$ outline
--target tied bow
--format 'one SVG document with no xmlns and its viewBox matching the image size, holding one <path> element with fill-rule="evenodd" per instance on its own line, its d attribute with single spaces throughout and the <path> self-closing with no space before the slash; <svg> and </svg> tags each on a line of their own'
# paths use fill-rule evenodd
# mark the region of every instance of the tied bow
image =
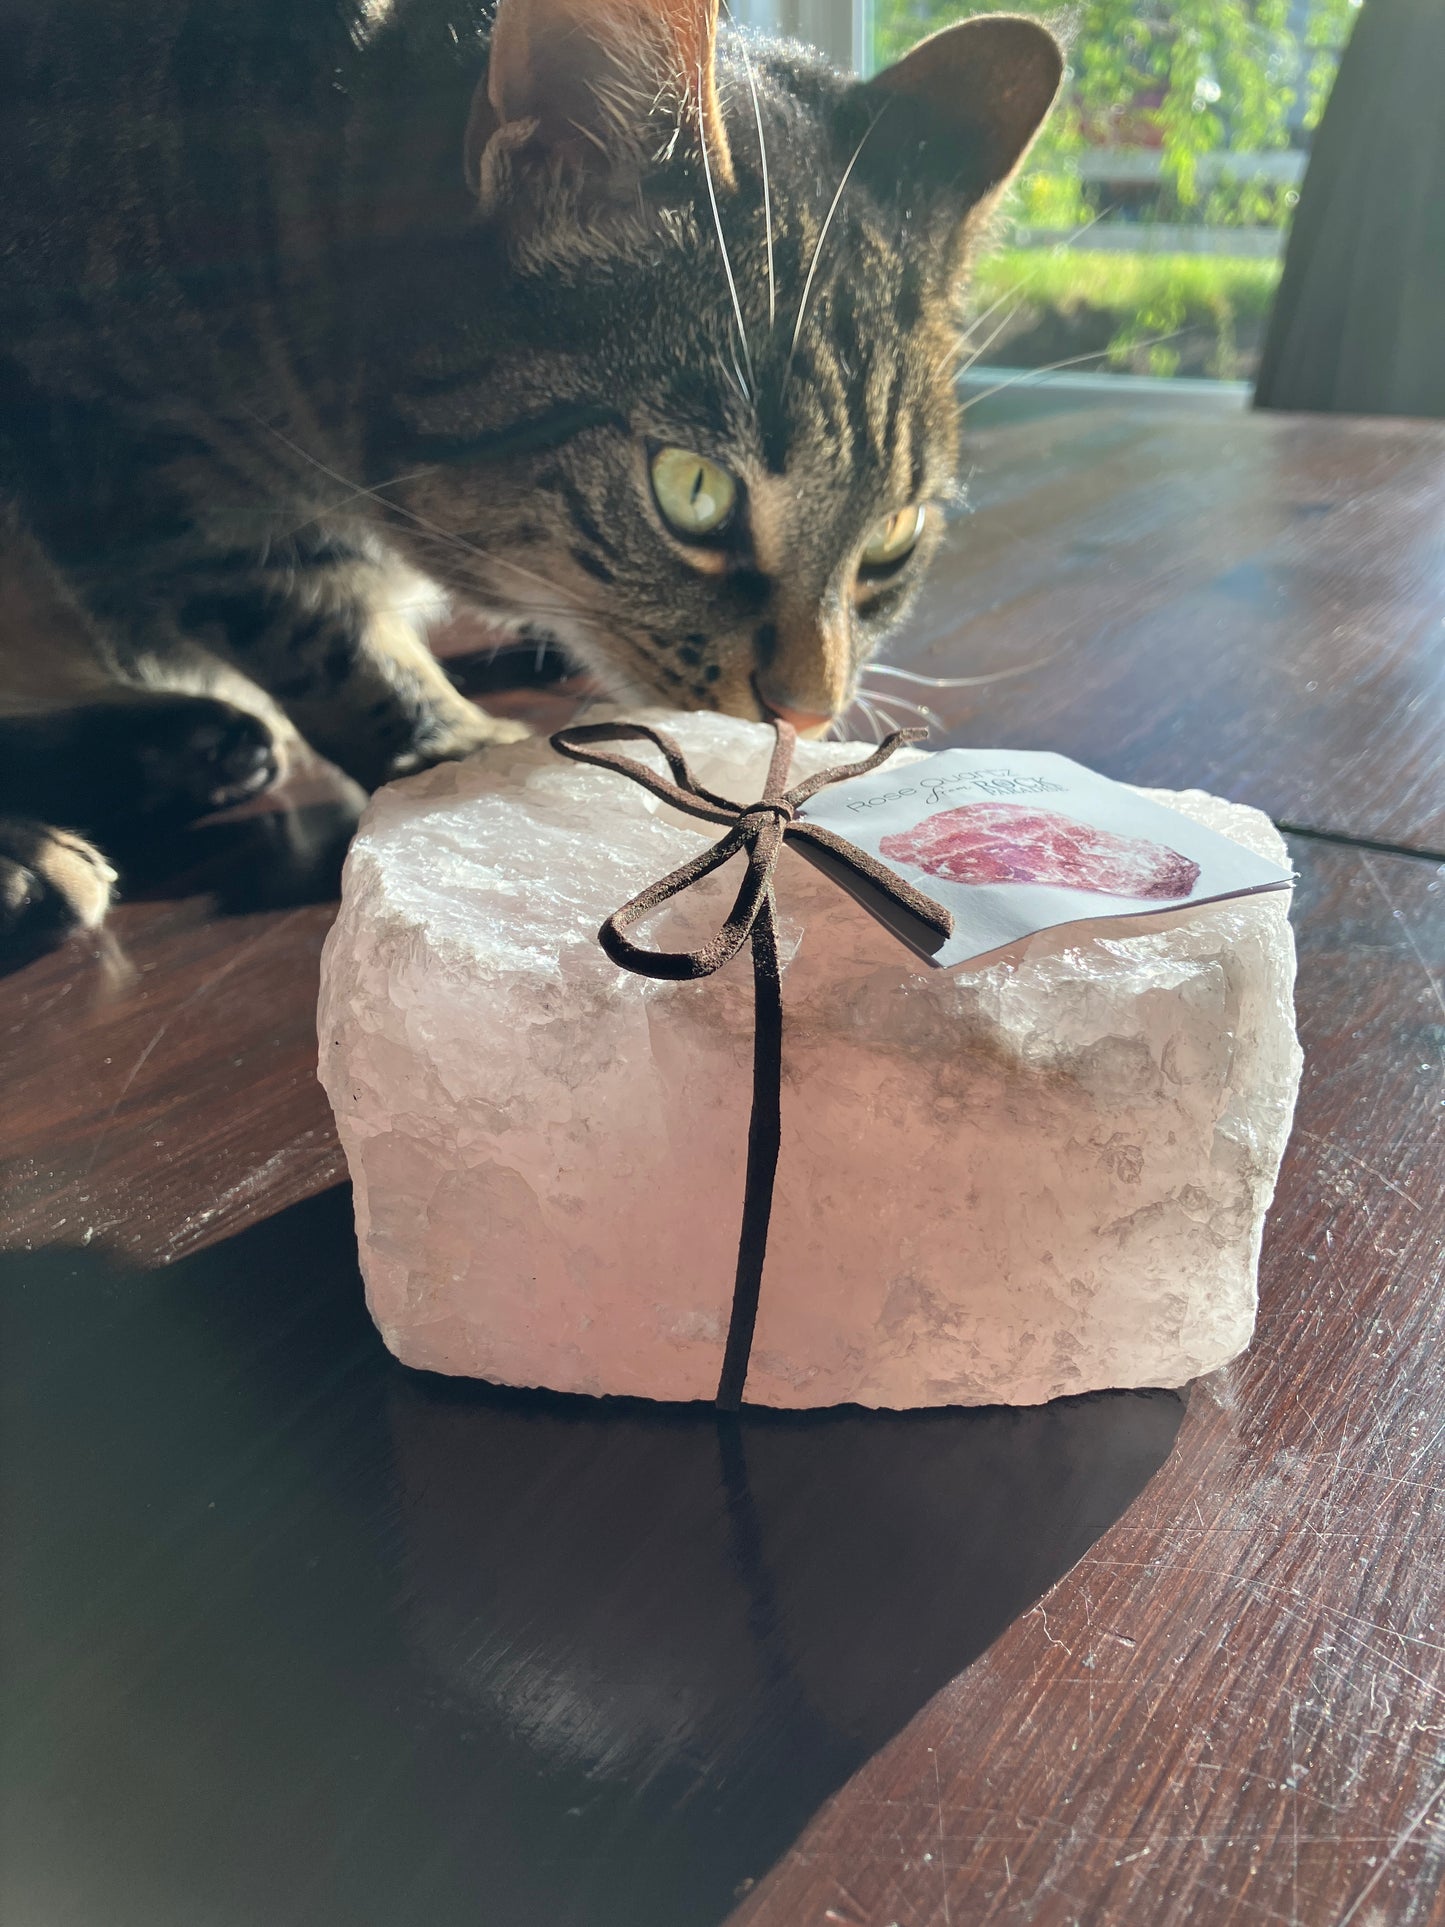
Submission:
<svg viewBox="0 0 1445 1927">
<path fill-rule="evenodd" d="M 750 943 L 755 997 L 753 1084 L 742 1220 L 730 1322 L 716 1402 L 719 1410 L 736 1411 L 742 1402 L 759 1302 L 781 1132 L 782 1001 L 773 876 L 786 840 L 802 841 L 853 873 L 944 940 L 953 930 L 949 912 L 848 840 L 797 815 L 804 802 L 826 786 L 868 774 L 927 732 L 908 728 L 891 733 L 871 755 L 858 763 L 827 768 L 785 789 L 797 735 L 788 723 L 774 720 L 775 742 L 761 799 L 746 806 L 715 794 L 697 780 L 675 740 L 644 724 L 622 722 L 572 726 L 553 734 L 551 744 L 561 755 L 623 775 L 683 812 L 728 827 L 718 842 L 645 889 L 605 920 L 598 940 L 611 961 L 639 975 L 678 982 L 713 975 Z M 748 864 L 730 914 L 714 938 L 694 951 L 658 951 L 636 945 L 626 934 L 631 927 L 742 852 Z M 643 763 L 602 744 L 647 741 L 659 749 L 671 772 L 671 781 Z"/>
</svg>

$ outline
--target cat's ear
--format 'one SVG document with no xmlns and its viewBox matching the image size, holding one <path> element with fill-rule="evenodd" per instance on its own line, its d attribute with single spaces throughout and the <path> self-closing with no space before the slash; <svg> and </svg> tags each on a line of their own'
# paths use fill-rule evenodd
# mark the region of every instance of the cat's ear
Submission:
<svg viewBox="0 0 1445 1927">
<path fill-rule="evenodd" d="M 672 150 L 679 137 L 704 145 L 714 180 L 731 186 L 732 166 L 716 93 L 714 65 L 719 0 L 500 0 L 491 37 L 488 70 L 474 98 L 466 141 L 466 176 L 485 202 L 499 170 L 488 163 L 506 159 L 508 172 L 524 158 L 583 173 L 630 172 Z"/>
<path fill-rule="evenodd" d="M 1019 166 L 1057 96 L 1063 73 L 1063 53 L 1056 38 L 1033 18 L 1000 14 L 973 17 L 933 34 L 860 89 L 877 122 L 869 139 L 871 173 L 890 166 L 904 175 L 919 174 L 953 191 L 971 206 L 990 205 Z"/>
</svg>

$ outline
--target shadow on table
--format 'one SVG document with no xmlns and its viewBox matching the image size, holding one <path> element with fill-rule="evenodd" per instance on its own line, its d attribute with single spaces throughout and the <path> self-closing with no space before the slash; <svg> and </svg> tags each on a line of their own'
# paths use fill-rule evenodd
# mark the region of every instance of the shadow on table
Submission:
<svg viewBox="0 0 1445 1927">
<path fill-rule="evenodd" d="M 342 865 L 365 800 L 362 791 L 330 772 L 297 794 L 274 793 L 242 808 L 194 824 L 146 831 L 121 826 L 106 847 L 120 871 L 122 899 L 144 901 L 207 894 L 221 915 L 242 915 L 333 901 L 339 896 Z"/>
<path fill-rule="evenodd" d="M 220 914 L 239 915 L 334 900 L 339 894 L 342 863 L 367 797 L 357 785 L 317 757 L 304 753 L 284 787 L 201 822 L 166 826 L 114 820 L 104 831 L 105 850 L 121 870 L 123 897 L 142 900 L 203 893 L 212 896 Z M 532 646 L 481 650 L 451 658 L 448 669 L 462 692 L 502 713 L 550 730 L 570 718 L 590 692 L 585 680 L 572 675 L 555 650 Z"/>
<path fill-rule="evenodd" d="M 1175 1393 L 1108 1394 L 1031 1410 L 743 1415 L 512 1392 L 406 1372 L 387 1357 L 364 1314 L 346 1193 L 330 1193 L 171 1269 L 140 1274 L 94 1248 L 3 1257 L 7 1660 L 0 1916 L 61 1927 L 191 1927 L 202 1918 L 244 1927 L 703 1927 L 783 1851 L 823 1799 L 1056 1579 L 1129 1503 L 1170 1451 L 1184 1403 Z"/>
<path fill-rule="evenodd" d="M 358 786 L 317 760 L 296 781 L 234 809 L 189 824 L 126 816 L 120 810 L 104 825 L 83 825 L 118 871 L 120 902 L 168 901 L 204 896 L 218 915 L 237 916 L 333 901 L 338 897 L 343 862 L 366 798 Z M 0 980 L 26 967 L 55 947 L 55 927 L 47 922 L 23 937 L 0 944 Z"/>
</svg>

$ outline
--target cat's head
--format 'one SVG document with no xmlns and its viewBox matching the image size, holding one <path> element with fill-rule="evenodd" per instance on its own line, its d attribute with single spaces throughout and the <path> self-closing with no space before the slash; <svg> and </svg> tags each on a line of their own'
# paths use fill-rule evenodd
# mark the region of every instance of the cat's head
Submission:
<svg viewBox="0 0 1445 1927">
<path fill-rule="evenodd" d="M 936 35 L 866 84 L 791 46 L 717 32 L 717 0 L 501 0 L 467 133 L 465 163 L 477 211 L 421 348 L 390 403 L 405 432 L 398 459 L 420 470 L 394 492 L 422 559 L 453 590 L 553 634 L 621 697 L 756 716 L 776 711 L 816 728 L 848 707 L 859 668 L 908 605 L 936 542 L 955 477 L 961 297 L 970 247 L 1051 104 L 1062 72 L 1057 43 L 1031 19 L 975 17 Z"/>
</svg>

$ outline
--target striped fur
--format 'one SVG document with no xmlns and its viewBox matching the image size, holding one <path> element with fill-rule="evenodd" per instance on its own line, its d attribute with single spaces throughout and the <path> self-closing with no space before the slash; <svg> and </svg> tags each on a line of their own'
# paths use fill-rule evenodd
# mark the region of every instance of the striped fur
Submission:
<svg viewBox="0 0 1445 1927">
<path fill-rule="evenodd" d="M 758 715 L 761 701 L 828 716 L 848 705 L 856 670 L 914 594 L 953 481 L 958 426 L 953 390 L 964 260 L 975 229 L 1053 94 L 1057 53 L 1028 22 L 984 40 L 960 87 L 936 54 L 863 87 L 796 48 L 723 34 L 709 75 L 666 69 L 712 33 L 717 0 L 599 0 L 586 95 L 571 75 L 489 71 L 493 0 L 0 0 L 0 709 L 0 907 L 0 932 L 37 907 L 94 922 L 36 871 L 36 811 L 75 830 L 128 809 L 208 808 L 272 781 L 298 733 L 367 785 L 514 733 L 457 695 L 424 644 L 428 625 L 451 600 L 555 639 L 621 697 Z M 688 548 L 661 521 L 647 479 L 656 445 L 695 447 L 738 477 L 741 503 L 725 540 Z M 930 505 L 920 549 L 891 579 L 860 579 L 857 556 L 876 518 L 913 501 Z M 517 44 L 538 35 L 562 0 L 502 0 Z M 595 116 L 530 100 L 548 85 L 596 106 Z"/>
</svg>

